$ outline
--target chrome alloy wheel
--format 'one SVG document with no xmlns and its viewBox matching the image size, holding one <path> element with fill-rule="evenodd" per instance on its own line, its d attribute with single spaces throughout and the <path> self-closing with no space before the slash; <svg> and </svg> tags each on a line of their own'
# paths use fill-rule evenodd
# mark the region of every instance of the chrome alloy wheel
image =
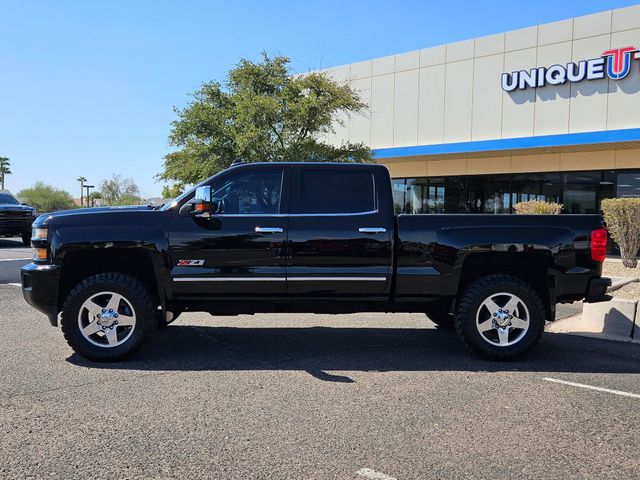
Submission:
<svg viewBox="0 0 640 480">
<path fill-rule="evenodd" d="M 79 329 L 85 339 L 97 346 L 107 348 L 117 347 L 127 341 L 133 333 L 136 323 L 136 314 L 130 302 L 120 294 L 113 292 L 105 291 L 93 295 L 85 301 L 79 309 L 78 318 Z"/>
<path fill-rule="evenodd" d="M 526 334 L 530 325 L 530 314 L 524 302 L 514 294 L 503 292 L 493 294 L 482 302 L 476 314 L 476 327 L 482 339 L 494 346 L 505 347 L 518 343 Z"/>
</svg>

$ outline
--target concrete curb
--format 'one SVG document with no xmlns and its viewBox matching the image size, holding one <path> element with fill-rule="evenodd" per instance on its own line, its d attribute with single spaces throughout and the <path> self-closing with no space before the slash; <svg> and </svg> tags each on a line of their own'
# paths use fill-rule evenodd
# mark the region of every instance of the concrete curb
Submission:
<svg viewBox="0 0 640 480">
<path fill-rule="evenodd" d="M 618 298 L 614 298 L 608 301 L 595 303 L 584 303 L 582 314 L 557 321 L 550 324 L 546 327 L 546 332 L 571 334 L 588 337 L 636 343 L 640 344 L 640 314 L 639 301 Z"/>
</svg>

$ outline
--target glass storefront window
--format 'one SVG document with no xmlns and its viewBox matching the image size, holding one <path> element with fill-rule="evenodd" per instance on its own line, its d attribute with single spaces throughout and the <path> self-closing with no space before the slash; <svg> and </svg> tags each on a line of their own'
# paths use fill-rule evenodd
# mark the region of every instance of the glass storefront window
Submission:
<svg viewBox="0 0 640 480">
<path fill-rule="evenodd" d="M 623 173 L 619 173 L 617 177 L 617 197 L 621 198 L 640 197 L 640 170 L 635 172 Z"/>
<path fill-rule="evenodd" d="M 505 175 L 481 175 L 396 179 L 392 180 L 394 204 L 397 213 L 431 214 L 436 213 L 482 213 L 501 214 L 513 212 L 513 205 L 519 202 L 530 200 L 563 203 L 563 213 L 584 214 L 596 214 L 600 212 L 600 203 L 604 198 L 623 197 L 640 197 L 640 170 L 604 171 L 532 173 Z"/>
<path fill-rule="evenodd" d="M 512 175 L 512 206 L 520 202 L 532 200 L 538 200 L 548 202 L 560 202 L 562 190 L 560 174 L 556 173 L 530 173 L 526 174 L 516 174 Z"/>
<path fill-rule="evenodd" d="M 482 213 L 501 214 L 510 213 L 511 201 L 510 203 L 511 192 L 509 175 L 478 175 L 478 176 L 468 176 L 468 194 L 467 209 L 469 213 Z"/>
<path fill-rule="evenodd" d="M 407 179 L 406 188 L 405 206 L 404 213 L 421 214 L 445 213 L 445 208 L 446 188 L 444 178 L 414 178 L 412 179 Z"/>
<path fill-rule="evenodd" d="M 443 178 L 429 178 L 429 187 L 427 203 L 427 213 L 445 213 L 445 194 L 446 190 L 445 183 Z"/>
<path fill-rule="evenodd" d="M 429 182 L 427 178 L 415 178 L 413 179 L 407 179 L 407 189 L 405 205 L 405 213 L 419 214 L 426 213 L 432 213 L 427 211 L 428 193 L 428 184 Z"/>
<path fill-rule="evenodd" d="M 394 206 L 395 213 L 404 213 L 404 207 L 406 188 L 406 183 L 405 179 L 392 179 L 392 190 Z"/>
<path fill-rule="evenodd" d="M 588 214 L 599 213 L 598 203 L 600 186 L 602 179 L 602 171 L 596 171 L 594 172 L 571 172 L 562 174 L 563 186 L 563 192 L 562 201 L 564 206 L 563 212 L 573 214 Z"/>
<path fill-rule="evenodd" d="M 467 184 L 466 177 L 462 176 L 456 177 L 445 177 L 444 180 L 445 189 L 444 208 L 444 213 L 466 213 L 466 188 Z"/>
<path fill-rule="evenodd" d="M 616 177 L 617 175 L 615 170 L 602 171 L 602 179 L 600 183 L 601 186 L 600 191 L 600 200 L 607 198 L 615 198 L 615 189 Z"/>
</svg>

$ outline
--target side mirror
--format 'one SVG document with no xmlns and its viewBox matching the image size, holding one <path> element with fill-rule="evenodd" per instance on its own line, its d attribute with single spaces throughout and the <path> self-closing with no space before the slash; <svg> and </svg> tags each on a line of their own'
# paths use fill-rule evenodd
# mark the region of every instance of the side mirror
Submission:
<svg viewBox="0 0 640 480">
<path fill-rule="evenodd" d="M 211 186 L 201 186 L 196 189 L 195 195 L 193 201 L 193 208 L 191 212 L 194 216 L 201 217 L 205 218 L 210 216 L 212 212 L 211 195 Z"/>
<path fill-rule="evenodd" d="M 197 187 L 192 204 L 192 209 L 191 211 L 192 215 L 203 218 L 208 218 L 213 214 L 221 213 L 222 207 L 222 200 L 217 198 L 213 198 L 210 186 Z"/>
</svg>

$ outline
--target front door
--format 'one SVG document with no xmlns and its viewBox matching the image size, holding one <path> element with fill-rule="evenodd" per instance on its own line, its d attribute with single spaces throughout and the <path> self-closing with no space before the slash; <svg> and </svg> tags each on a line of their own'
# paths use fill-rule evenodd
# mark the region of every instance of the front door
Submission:
<svg viewBox="0 0 640 480">
<path fill-rule="evenodd" d="M 248 166 L 248 168 L 239 167 L 213 179 L 211 186 L 212 195 L 220 206 L 220 210 L 208 218 L 175 215 L 169 236 L 174 291 L 177 296 L 239 296 L 280 295 L 286 293 L 286 274 L 285 249 L 287 237 L 287 216 L 281 213 L 284 209 L 283 190 L 285 169 L 281 167 Z"/>
</svg>

